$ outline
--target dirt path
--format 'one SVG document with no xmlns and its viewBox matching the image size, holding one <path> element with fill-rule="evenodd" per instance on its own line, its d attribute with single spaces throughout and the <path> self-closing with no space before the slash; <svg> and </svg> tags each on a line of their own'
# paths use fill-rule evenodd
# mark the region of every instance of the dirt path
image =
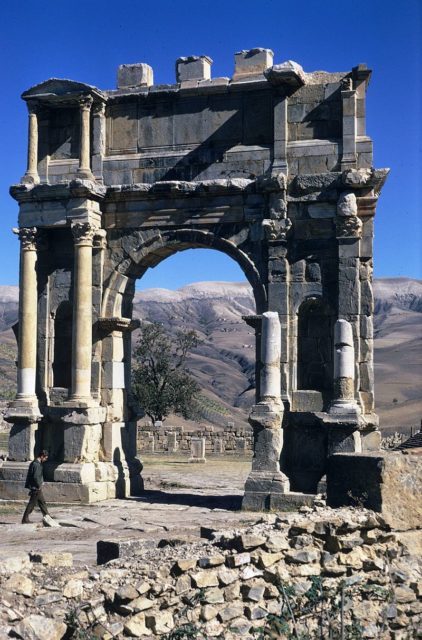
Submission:
<svg viewBox="0 0 422 640">
<path fill-rule="evenodd" d="M 96 544 L 98 540 L 110 539 L 149 538 L 156 539 L 183 536 L 199 537 L 200 527 L 221 528 L 241 526 L 257 519 L 255 515 L 239 511 L 244 483 L 250 469 L 250 460 L 230 458 L 213 459 L 204 464 L 189 464 L 185 458 L 149 456 L 143 459 L 144 467 L 145 492 L 142 497 L 123 500 L 112 500 L 92 505 L 51 505 L 50 512 L 63 525 L 59 530 L 42 527 L 41 515 L 38 511 L 31 516 L 33 524 L 21 526 L 20 521 L 23 509 L 23 503 L 0 503 L 0 559 L 30 551 L 69 551 L 73 553 L 75 564 L 92 565 L 96 563 Z"/>
</svg>

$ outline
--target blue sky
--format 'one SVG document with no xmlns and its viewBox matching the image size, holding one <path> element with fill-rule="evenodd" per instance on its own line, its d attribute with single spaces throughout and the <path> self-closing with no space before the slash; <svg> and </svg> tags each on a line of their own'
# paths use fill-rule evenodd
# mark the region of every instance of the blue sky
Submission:
<svg viewBox="0 0 422 640">
<path fill-rule="evenodd" d="M 206 54 L 213 58 L 212 76 L 232 76 L 235 51 L 260 46 L 273 48 L 276 63 L 289 59 L 297 60 L 307 71 L 322 69 L 331 71 L 348 70 L 360 62 L 366 62 L 373 71 L 367 102 L 367 131 L 374 141 L 375 167 L 391 167 L 391 174 L 381 196 L 376 217 L 375 276 L 422 276 L 421 144 L 422 0 L 318 0 L 304 0 L 296 3 L 283 0 L 183 0 L 169 1 L 122 0 L 108 3 L 104 0 L 3 0 L 0 10 L 3 62 L 1 111 L 2 169 L 0 173 L 0 284 L 16 284 L 18 280 L 18 241 L 9 231 L 16 225 L 17 206 L 8 194 L 9 184 L 16 183 L 25 171 L 27 135 L 26 107 L 19 97 L 23 90 L 51 76 L 83 81 L 105 89 L 115 87 L 117 66 L 122 63 L 147 62 L 153 67 L 155 83 L 173 83 L 175 60 L 181 55 Z M 177 254 L 146 274 L 141 285 L 174 288 L 193 281 L 212 279 L 237 280 L 244 278 L 235 263 L 218 252 L 198 251 Z"/>
</svg>

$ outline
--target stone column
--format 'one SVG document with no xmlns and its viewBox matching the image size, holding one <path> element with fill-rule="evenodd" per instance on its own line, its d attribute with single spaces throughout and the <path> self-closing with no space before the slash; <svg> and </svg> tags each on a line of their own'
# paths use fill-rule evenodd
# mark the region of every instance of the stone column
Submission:
<svg viewBox="0 0 422 640">
<path fill-rule="evenodd" d="M 33 102 L 28 102 L 28 141 L 27 164 L 27 170 L 21 180 L 22 183 L 37 184 L 41 181 L 38 174 L 38 104 Z"/>
<path fill-rule="evenodd" d="M 274 135 L 273 150 L 274 156 L 271 170 L 273 175 L 278 175 L 280 172 L 287 175 L 288 171 L 287 162 L 287 143 L 288 131 L 287 116 L 288 98 L 284 95 L 279 95 L 274 98 Z"/>
<path fill-rule="evenodd" d="M 73 325 L 72 366 L 72 377 L 71 400 L 81 401 L 91 401 L 91 371 L 92 349 L 92 252 L 94 233 L 93 227 L 88 223 L 76 223 L 71 227 L 74 239 L 74 302 Z"/>
<path fill-rule="evenodd" d="M 17 399 L 27 399 L 31 401 L 36 397 L 35 390 L 36 358 L 37 330 L 37 307 L 38 303 L 36 265 L 37 258 L 36 237 L 37 232 L 36 227 L 22 228 L 17 231 L 21 242 L 20 275 L 19 304 L 19 328 L 18 351 Z"/>
<path fill-rule="evenodd" d="M 91 107 L 93 103 L 93 100 L 91 96 L 84 96 L 79 100 L 80 110 L 80 150 L 78 174 L 80 177 L 93 180 L 94 178 L 91 171 L 90 160 L 90 123 Z"/>
<path fill-rule="evenodd" d="M 37 305 L 38 307 L 36 264 L 37 259 L 36 228 L 22 228 L 14 231 L 19 235 L 21 243 L 20 272 L 19 305 L 18 367 L 17 372 L 17 397 L 10 405 L 4 419 L 12 423 L 9 439 L 9 450 L 8 457 L 10 461 L 27 461 L 33 459 L 35 452 L 38 423 L 41 418 L 36 392 Z M 27 468 L 23 467 L 23 474 Z"/>
<path fill-rule="evenodd" d="M 103 158 L 105 154 L 105 142 L 106 138 L 105 127 L 105 105 L 103 102 L 97 103 L 93 106 L 93 138 L 92 161 L 92 172 L 97 182 L 103 183 Z"/>
<path fill-rule="evenodd" d="M 355 399 L 355 353 L 352 327 L 350 323 L 344 319 L 336 320 L 334 328 L 334 380 L 333 399 L 329 410 L 330 414 L 343 415 L 350 415 L 357 417 L 360 413 L 360 409 Z"/>
<path fill-rule="evenodd" d="M 283 406 L 280 395 L 280 365 L 281 343 L 281 328 L 278 313 L 274 312 L 265 312 L 262 316 L 260 403 L 252 408 L 249 419 L 254 431 L 254 454 L 252 462 L 252 470 L 245 484 L 245 493 L 242 505 L 242 509 L 253 510 L 276 508 L 281 506 L 280 494 L 284 494 L 289 491 L 289 482 L 287 478 L 280 470 L 280 458 L 283 442 L 282 420 L 283 412 Z"/>
<path fill-rule="evenodd" d="M 280 379 L 281 329 L 278 312 L 265 312 L 262 317 L 261 357 L 262 363 L 260 386 L 260 402 L 270 402 L 280 404 Z"/>
</svg>

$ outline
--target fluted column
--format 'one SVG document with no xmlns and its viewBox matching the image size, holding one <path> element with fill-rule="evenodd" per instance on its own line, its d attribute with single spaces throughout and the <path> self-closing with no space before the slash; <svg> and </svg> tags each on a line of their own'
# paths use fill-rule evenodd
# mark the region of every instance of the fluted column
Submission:
<svg viewBox="0 0 422 640">
<path fill-rule="evenodd" d="M 35 227 L 23 228 L 16 231 L 19 236 L 21 244 L 20 261 L 19 315 L 18 365 L 17 386 L 17 398 L 31 400 L 35 398 L 36 348 L 37 340 L 37 285 L 36 266 L 37 256 L 36 237 L 37 231 Z"/>
<path fill-rule="evenodd" d="M 94 233 L 93 227 L 88 223 L 75 223 L 72 227 L 74 242 L 74 301 L 73 324 L 72 365 L 72 377 L 71 400 L 84 400 L 91 399 L 91 371 L 92 349 L 92 252 Z"/>
<path fill-rule="evenodd" d="M 93 102 L 92 96 L 85 96 L 79 100 L 80 112 L 80 150 L 78 174 L 81 177 L 89 179 L 93 179 L 93 175 L 91 171 L 90 160 L 90 121 L 91 109 Z"/>
<path fill-rule="evenodd" d="M 27 163 L 27 170 L 21 180 L 22 183 L 36 184 L 40 182 L 38 171 L 38 107 L 37 103 L 28 102 L 28 140 Z"/>
</svg>

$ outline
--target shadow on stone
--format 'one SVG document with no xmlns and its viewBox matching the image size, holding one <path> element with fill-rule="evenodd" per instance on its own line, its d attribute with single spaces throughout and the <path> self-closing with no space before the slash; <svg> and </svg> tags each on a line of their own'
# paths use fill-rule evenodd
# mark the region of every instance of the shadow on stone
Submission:
<svg viewBox="0 0 422 640">
<path fill-rule="evenodd" d="M 172 493 L 156 490 L 145 490 L 141 497 L 136 498 L 137 502 L 151 504 L 157 503 L 160 504 L 170 504 L 192 506 L 214 509 L 223 509 L 233 511 L 241 510 L 242 495 L 227 495 L 223 496 L 215 495 L 196 495 L 188 493 Z"/>
</svg>

